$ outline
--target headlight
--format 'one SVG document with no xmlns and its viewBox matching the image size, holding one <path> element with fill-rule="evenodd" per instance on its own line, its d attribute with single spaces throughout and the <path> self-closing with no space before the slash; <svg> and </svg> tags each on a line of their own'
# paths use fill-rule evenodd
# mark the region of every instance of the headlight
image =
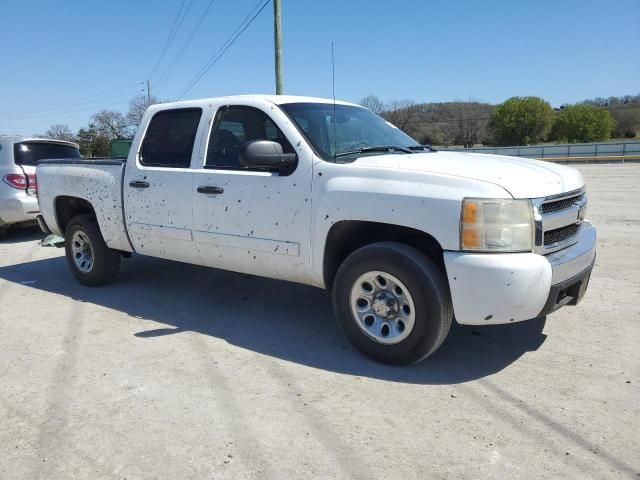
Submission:
<svg viewBox="0 0 640 480">
<path fill-rule="evenodd" d="M 465 198 L 462 204 L 460 239 L 461 250 L 467 250 L 489 252 L 509 252 L 532 251 L 533 247 L 533 234 L 534 230 L 531 204 L 529 200 L 491 199 Z"/>
</svg>

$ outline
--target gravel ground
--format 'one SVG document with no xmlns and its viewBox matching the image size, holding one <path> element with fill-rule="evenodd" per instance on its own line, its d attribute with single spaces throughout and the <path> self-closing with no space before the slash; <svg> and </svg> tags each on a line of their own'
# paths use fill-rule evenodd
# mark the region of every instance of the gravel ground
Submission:
<svg viewBox="0 0 640 480">
<path fill-rule="evenodd" d="M 139 479 L 448 478 L 452 479 L 505 478 L 640 478 L 640 207 L 640 164 L 580 166 L 587 179 L 590 202 L 588 216 L 598 228 L 600 250 L 588 293 L 579 307 L 565 308 L 545 319 L 494 327 L 455 327 L 441 349 L 431 359 L 410 368 L 391 368 L 372 363 L 351 349 L 333 320 L 329 295 L 313 288 L 142 257 L 125 261 L 118 283 L 101 289 L 83 288 L 73 280 L 60 250 L 38 247 L 38 232 L 17 231 L 0 244 L 0 479 L 130 478 Z"/>
</svg>

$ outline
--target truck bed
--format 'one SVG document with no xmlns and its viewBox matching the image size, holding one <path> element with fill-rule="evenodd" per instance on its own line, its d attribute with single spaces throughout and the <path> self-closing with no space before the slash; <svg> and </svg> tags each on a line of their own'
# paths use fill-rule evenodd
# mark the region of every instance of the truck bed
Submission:
<svg viewBox="0 0 640 480">
<path fill-rule="evenodd" d="M 88 159 L 69 158 L 40 161 L 37 168 L 39 206 L 50 230 L 57 235 L 64 236 L 63 228 L 59 225 L 56 209 L 59 200 L 65 197 L 79 198 L 87 201 L 93 206 L 101 232 L 107 245 L 111 248 L 123 251 L 133 251 L 125 227 L 125 223 L 123 207 L 122 186 L 126 158 L 102 158 Z M 57 219 L 53 223 L 50 219 Z"/>
</svg>

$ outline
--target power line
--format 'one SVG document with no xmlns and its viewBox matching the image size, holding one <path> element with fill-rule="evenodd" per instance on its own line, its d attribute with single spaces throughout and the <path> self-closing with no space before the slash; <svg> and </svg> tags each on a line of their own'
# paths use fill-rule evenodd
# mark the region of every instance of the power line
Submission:
<svg viewBox="0 0 640 480">
<path fill-rule="evenodd" d="M 237 39 L 251 24 L 270 2 L 272 0 L 267 0 L 260 6 L 262 0 L 256 4 L 256 5 L 242 21 L 230 36 L 223 44 L 220 48 L 201 69 L 186 86 L 177 98 L 178 101 L 195 86 L 202 78 L 217 62 L 234 43 Z M 260 7 L 257 12 L 253 13 L 258 7 L 259 5 Z"/>
<path fill-rule="evenodd" d="M 169 34 L 161 51 L 160 55 L 151 71 L 146 78 L 151 78 L 155 72 L 161 61 L 166 53 L 176 34 L 178 29 L 182 22 L 176 27 L 180 18 L 180 15 L 185 4 L 186 0 L 182 0 L 179 8 L 170 30 Z M 183 16 L 182 20 L 185 18 Z"/>
<path fill-rule="evenodd" d="M 179 100 L 198 83 L 201 79 L 217 62 L 232 45 L 237 39 L 249 26 L 268 4 L 272 0 L 268 0 L 261 5 L 262 0 L 260 0 L 240 23 L 220 48 L 194 77 L 176 99 Z"/>
<path fill-rule="evenodd" d="M 85 104 L 87 99 L 91 99 L 104 96 L 111 93 L 126 90 L 131 90 L 134 86 L 138 87 L 143 85 L 145 82 L 136 82 L 135 84 L 131 84 L 124 86 L 111 89 L 98 93 L 82 97 L 76 97 L 78 98 L 37 106 L 24 109 L 2 112 L 0 112 L 0 117 L 26 113 L 32 111 L 40 111 L 44 109 L 48 109 L 62 105 L 67 105 L 85 101 Z"/>
<path fill-rule="evenodd" d="M 131 97 L 144 91 L 145 90 L 137 90 L 126 93 L 124 93 L 78 102 L 68 102 L 63 105 L 52 106 L 32 109 L 23 111 L 24 112 L 19 113 L 0 115 L 0 120 L 14 120 L 26 117 L 37 116 L 41 113 L 46 112 L 56 113 L 64 110 L 69 107 L 78 107 L 83 105 L 96 104 L 96 103 L 100 104 L 107 100 L 131 98 Z M 91 109 L 95 107 L 87 107 Z"/>
<path fill-rule="evenodd" d="M 175 67 L 184 54 L 187 48 L 196 34 L 205 18 L 212 6 L 215 0 L 210 0 L 207 6 L 201 15 L 200 18 L 194 27 L 179 51 L 169 66 L 164 73 L 160 78 L 158 82 L 158 87 L 160 87 L 169 77 L 175 68 Z"/>
<path fill-rule="evenodd" d="M 3 120 L 5 119 L 0 119 L 0 123 L 4 121 L 8 124 L 18 124 L 27 122 L 29 124 L 40 121 L 41 122 L 50 118 L 50 116 L 42 116 L 38 117 L 30 117 L 18 119 L 15 121 L 11 119 Z M 56 112 L 56 115 L 67 115 L 73 113 L 80 112 L 96 108 L 95 106 L 90 106 L 73 110 L 61 112 Z M 104 104 L 100 107 L 104 108 L 122 104 L 122 102 L 116 102 L 108 104 Z M 56 123 L 60 123 L 61 121 L 51 120 Z"/>
<path fill-rule="evenodd" d="M 17 122 L 27 120 L 46 118 L 50 118 L 54 116 L 62 116 L 71 113 L 88 110 L 94 109 L 99 110 L 109 106 L 116 105 L 122 105 L 123 100 L 118 101 L 114 101 L 107 104 L 102 103 L 98 105 L 91 105 L 75 108 L 69 109 L 59 110 L 42 115 L 36 114 L 26 115 L 22 117 L 14 118 L 6 118 L 0 119 L 0 121 L 8 122 Z"/>
</svg>

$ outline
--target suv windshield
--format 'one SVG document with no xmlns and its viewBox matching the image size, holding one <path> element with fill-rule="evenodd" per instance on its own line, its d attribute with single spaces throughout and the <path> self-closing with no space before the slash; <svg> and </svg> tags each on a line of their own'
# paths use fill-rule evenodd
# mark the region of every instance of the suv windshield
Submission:
<svg viewBox="0 0 640 480">
<path fill-rule="evenodd" d="M 420 145 L 415 140 L 387 121 L 363 107 L 317 103 L 290 103 L 280 105 L 302 132 L 320 156 L 326 160 L 333 160 L 337 157 L 344 159 L 369 154 L 397 153 L 402 150 Z"/>
<path fill-rule="evenodd" d="M 80 158 L 81 156 L 78 149 L 71 145 L 58 143 L 36 142 L 23 142 L 14 144 L 14 163 L 17 165 L 23 165 L 36 166 L 39 161 L 45 159 L 72 158 Z"/>
</svg>

